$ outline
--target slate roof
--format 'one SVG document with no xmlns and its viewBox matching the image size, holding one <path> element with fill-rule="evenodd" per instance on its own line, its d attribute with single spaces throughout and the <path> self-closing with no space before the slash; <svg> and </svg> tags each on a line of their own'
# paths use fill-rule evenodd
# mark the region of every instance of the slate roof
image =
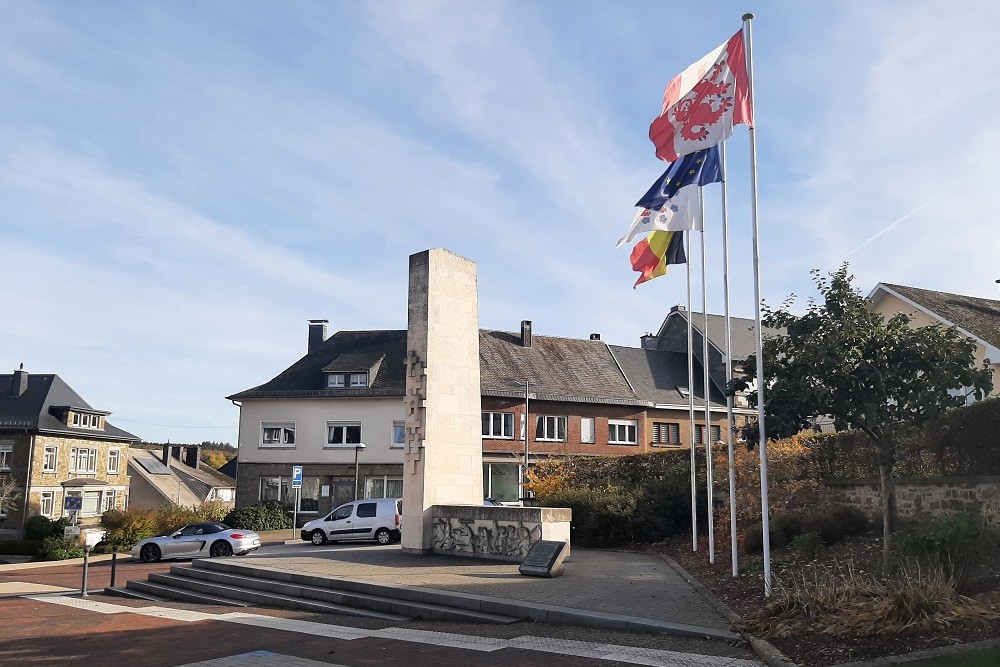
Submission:
<svg viewBox="0 0 1000 667">
<path fill-rule="evenodd" d="M 181 485 L 180 496 L 180 504 L 188 506 L 203 503 L 213 488 L 235 488 L 235 480 L 203 464 L 195 469 L 176 459 L 170 459 L 169 474 L 153 474 L 138 462 L 143 459 L 161 462 L 162 451 L 142 448 L 130 448 L 128 454 L 130 461 L 129 474 L 142 476 L 148 482 L 168 501 L 177 502 L 178 481 Z"/>
<path fill-rule="evenodd" d="M 658 348 L 687 353 L 687 320 L 688 312 L 684 309 L 677 309 L 670 312 L 658 333 Z M 736 361 L 742 361 L 756 351 L 755 320 L 748 318 L 731 317 L 732 358 Z M 725 350 L 725 316 L 709 313 L 708 318 L 708 339 L 720 351 Z M 691 311 L 692 324 L 696 333 L 694 337 L 695 352 L 700 358 L 701 336 L 704 326 L 704 313 Z M 783 335 L 782 331 L 763 326 L 763 337 Z M 667 326 L 675 318 L 683 325 Z"/>
<path fill-rule="evenodd" d="M 687 385 L 686 354 L 612 346 L 602 341 L 533 335 L 531 347 L 522 347 L 520 333 L 491 330 L 480 330 L 481 393 L 485 396 L 518 398 L 523 396 L 525 379 L 533 400 L 543 400 L 643 406 L 658 404 L 687 405 L 687 400 L 675 387 Z M 255 398 L 405 396 L 406 330 L 338 332 L 269 382 L 228 397 L 233 400 Z M 324 371 L 337 366 L 337 359 L 347 359 L 352 364 L 381 360 L 374 382 L 368 389 L 326 389 Z M 700 365 L 696 371 L 695 394 L 702 397 Z M 724 398 L 714 386 L 711 401 L 724 405 Z"/>
<path fill-rule="evenodd" d="M 51 412 L 50 407 L 68 406 L 102 414 L 111 414 L 95 410 L 56 374 L 29 374 L 26 391 L 18 396 L 11 396 L 11 386 L 14 380 L 14 374 L 0 374 L 0 431 L 11 430 L 54 433 L 87 438 L 130 441 L 139 442 L 139 437 L 105 422 L 105 429 L 101 430 L 75 427 L 64 423 Z"/>
<path fill-rule="evenodd" d="M 228 396 L 231 401 L 252 398 L 351 397 L 403 396 L 405 392 L 405 382 L 406 330 L 375 330 L 371 331 L 341 331 L 335 333 L 280 374 L 262 385 Z M 373 378 L 369 378 L 370 386 L 362 389 L 328 389 L 326 383 L 326 369 L 365 371 L 385 356 Z M 348 369 L 338 367 L 341 361 L 352 367 Z"/>
<path fill-rule="evenodd" d="M 886 283 L 881 285 L 972 334 L 995 347 L 1000 348 L 1000 301 L 984 298 L 967 296 Z"/>
</svg>

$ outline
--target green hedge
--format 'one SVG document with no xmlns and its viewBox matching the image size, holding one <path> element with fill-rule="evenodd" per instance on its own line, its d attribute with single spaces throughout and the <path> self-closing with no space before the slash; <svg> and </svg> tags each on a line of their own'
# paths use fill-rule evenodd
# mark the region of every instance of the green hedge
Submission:
<svg viewBox="0 0 1000 667">
<path fill-rule="evenodd" d="M 292 519 L 286 507 L 280 503 L 271 501 L 234 510 L 227 514 L 223 522 L 231 527 L 259 531 L 266 531 L 288 529 L 292 528 Z"/>
<path fill-rule="evenodd" d="M 41 541 L 37 540 L 0 540 L 0 554 L 5 555 L 34 556 L 41 545 Z"/>
</svg>

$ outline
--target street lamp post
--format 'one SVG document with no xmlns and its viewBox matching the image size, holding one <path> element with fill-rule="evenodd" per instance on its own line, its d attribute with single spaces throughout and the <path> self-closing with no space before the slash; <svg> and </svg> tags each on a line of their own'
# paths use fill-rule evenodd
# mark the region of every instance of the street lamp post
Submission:
<svg viewBox="0 0 1000 667">
<path fill-rule="evenodd" d="M 522 483 L 522 499 L 526 497 L 526 493 L 523 488 L 524 483 L 527 479 L 527 475 L 529 468 L 529 430 L 530 426 L 529 413 L 529 390 L 530 380 L 526 378 L 524 383 L 524 471 Z M 520 388 L 521 384 L 518 382 L 511 382 L 506 386 Z"/>
</svg>

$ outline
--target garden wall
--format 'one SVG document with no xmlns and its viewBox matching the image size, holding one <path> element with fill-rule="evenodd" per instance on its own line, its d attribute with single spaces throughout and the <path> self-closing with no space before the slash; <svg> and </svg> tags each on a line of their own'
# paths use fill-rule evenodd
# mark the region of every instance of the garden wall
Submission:
<svg viewBox="0 0 1000 667">
<path fill-rule="evenodd" d="M 981 510 L 988 523 L 1000 526 L 1000 476 L 981 476 L 977 477 L 947 477 L 931 479 L 896 479 L 896 497 L 898 516 L 905 521 L 915 522 L 952 516 L 960 512 Z M 877 526 L 881 520 L 881 500 L 877 480 L 846 480 L 825 482 L 832 501 L 852 505 L 865 511 Z"/>
</svg>

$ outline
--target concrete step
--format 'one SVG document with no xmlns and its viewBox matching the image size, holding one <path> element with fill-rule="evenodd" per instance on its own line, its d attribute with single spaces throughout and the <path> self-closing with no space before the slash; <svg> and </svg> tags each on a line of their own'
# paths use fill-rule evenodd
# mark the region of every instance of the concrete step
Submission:
<svg viewBox="0 0 1000 667">
<path fill-rule="evenodd" d="M 148 601 L 161 602 L 167 599 L 152 594 L 143 592 L 136 589 L 130 589 L 125 586 L 120 587 L 105 587 L 104 593 L 111 596 L 133 599 L 139 599 Z"/>
<path fill-rule="evenodd" d="M 130 580 L 126 584 L 126 589 L 158 597 L 159 601 L 168 600 L 174 600 L 204 604 L 244 607 L 254 606 L 243 601 L 215 596 L 191 590 L 173 586 L 168 583 L 149 581 Z"/>
<path fill-rule="evenodd" d="M 191 562 L 192 570 L 205 570 L 228 573 L 250 578 L 282 582 L 298 586 L 336 591 L 343 595 L 358 594 L 377 600 L 391 600 L 399 604 L 428 605 L 428 614 L 441 610 L 455 615 L 443 616 L 421 615 L 420 618 L 429 618 L 505 624 L 527 619 L 538 619 L 538 615 L 526 609 L 522 605 L 501 599 L 484 596 L 460 594 L 438 589 L 375 583 L 343 578 L 333 578 L 256 566 L 225 559 L 199 559 Z"/>
<path fill-rule="evenodd" d="M 298 598 L 302 598 L 403 616 L 410 618 L 503 624 L 515 622 L 521 619 L 504 615 L 417 600 L 407 600 L 366 592 L 338 589 L 339 580 L 323 579 L 323 585 L 283 581 L 265 575 L 274 571 L 229 572 L 219 569 L 182 566 L 173 566 L 171 574 L 215 583 L 229 587 L 244 587 Z"/>
<path fill-rule="evenodd" d="M 365 617 L 398 622 L 409 620 L 414 616 L 360 608 L 293 595 L 254 587 L 252 580 L 243 580 L 235 578 L 229 582 L 218 582 L 177 574 L 174 570 L 192 569 L 174 566 L 170 574 L 154 573 L 149 574 L 149 582 L 170 588 L 228 600 L 232 603 L 238 602 L 294 609 L 319 613 L 330 613 Z"/>
</svg>

